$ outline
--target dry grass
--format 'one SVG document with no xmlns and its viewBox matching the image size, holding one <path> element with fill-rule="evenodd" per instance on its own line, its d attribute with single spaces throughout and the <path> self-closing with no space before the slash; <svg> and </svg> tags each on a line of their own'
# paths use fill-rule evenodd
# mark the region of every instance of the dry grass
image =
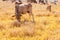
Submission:
<svg viewBox="0 0 60 40">
<path fill-rule="evenodd" d="M 14 4 L 13 4 L 6 2 L 2 3 L 4 2 L 0 2 L 0 29 L 3 29 L 1 30 L 0 31 L 0 40 L 60 40 L 60 11 L 59 13 L 60 9 L 60 5 L 52 5 L 52 12 L 47 11 L 46 9 L 47 5 L 35 4 L 31 4 L 33 5 L 32 9 L 33 7 L 33 11 L 35 22 L 35 24 L 34 24 L 30 21 L 32 21 L 31 17 L 30 20 L 28 14 L 23 15 L 21 18 L 22 18 L 21 21 L 22 21 L 26 20 L 30 22 L 21 23 L 23 24 L 19 25 L 20 23 L 19 24 L 16 20 L 15 22 L 16 18 L 11 16 L 14 15 Z"/>
</svg>

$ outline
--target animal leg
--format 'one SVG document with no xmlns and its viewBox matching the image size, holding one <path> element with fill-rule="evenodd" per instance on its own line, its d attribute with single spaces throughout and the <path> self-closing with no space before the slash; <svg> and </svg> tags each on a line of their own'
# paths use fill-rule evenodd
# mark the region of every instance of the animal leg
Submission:
<svg viewBox="0 0 60 40">
<path fill-rule="evenodd" d="M 30 10 L 29 16 L 32 17 L 33 23 L 35 23 L 34 16 Z"/>
<path fill-rule="evenodd" d="M 19 11 L 19 5 L 16 5 L 15 8 L 15 13 L 17 21 L 21 22 L 20 21 L 21 13 Z"/>
</svg>

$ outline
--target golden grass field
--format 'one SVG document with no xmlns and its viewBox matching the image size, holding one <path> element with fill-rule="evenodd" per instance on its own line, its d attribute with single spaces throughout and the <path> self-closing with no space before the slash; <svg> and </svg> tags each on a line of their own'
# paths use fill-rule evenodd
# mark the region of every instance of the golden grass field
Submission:
<svg viewBox="0 0 60 40">
<path fill-rule="evenodd" d="M 12 17 L 13 14 L 14 16 L 14 2 L 13 4 L 9 2 L 0 2 L 0 40 L 60 40 L 60 5 L 59 4 L 57 5 L 53 5 L 52 3 L 52 12 L 50 12 L 47 10 L 46 9 L 47 5 L 42 5 L 44 4 L 40 5 L 42 4 L 36 4 L 32 3 L 33 7 L 32 6 L 33 15 L 34 13 L 35 24 L 34 24 L 30 21 L 32 21 L 32 18 L 29 18 L 29 15 L 28 14 L 24 14 L 21 18 L 22 23 L 25 19 L 26 20 L 30 22 L 25 22 L 25 25 L 23 22 L 19 27 L 19 23 L 17 22 L 15 17 Z M 17 28 L 16 26 L 17 24 Z"/>
</svg>

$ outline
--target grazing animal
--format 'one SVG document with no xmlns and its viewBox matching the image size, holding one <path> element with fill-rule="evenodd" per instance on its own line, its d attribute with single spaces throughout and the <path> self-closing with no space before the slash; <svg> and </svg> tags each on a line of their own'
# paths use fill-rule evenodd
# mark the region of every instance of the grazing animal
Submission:
<svg viewBox="0 0 60 40">
<path fill-rule="evenodd" d="M 15 7 L 15 12 L 16 18 L 20 23 L 20 21 L 22 14 L 24 14 L 28 13 L 31 18 L 32 15 L 33 21 L 34 22 L 33 14 L 32 13 L 32 5 L 30 3 L 20 4 L 22 3 L 17 4 L 16 2 Z"/>
<path fill-rule="evenodd" d="M 52 2 L 50 3 L 57 4 L 58 0 L 52 0 Z"/>
<path fill-rule="evenodd" d="M 7 0 L 1 0 L 4 1 L 9 1 Z"/>
<path fill-rule="evenodd" d="M 39 0 L 39 3 L 46 4 L 47 4 L 47 0 Z"/>
<path fill-rule="evenodd" d="M 16 2 L 21 2 L 21 0 L 10 0 L 13 2 L 11 3 Z"/>
<path fill-rule="evenodd" d="M 49 5 L 48 7 L 47 5 L 47 9 L 50 13 L 51 11 L 51 5 Z"/>
<path fill-rule="evenodd" d="M 39 0 L 39 2 L 45 4 L 44 1 L 45 0 Z"/>
<path fill-rule="evenodd" d="M 48 2 L 48 4 L 57 4 L 58 0 L 47 0 Z"/>
<path fill-rule="evenodd" d="M 28 1 L 26 2 L 37 3 L 37 1 L 35 0 L 26 0 Z"/>
</svg>

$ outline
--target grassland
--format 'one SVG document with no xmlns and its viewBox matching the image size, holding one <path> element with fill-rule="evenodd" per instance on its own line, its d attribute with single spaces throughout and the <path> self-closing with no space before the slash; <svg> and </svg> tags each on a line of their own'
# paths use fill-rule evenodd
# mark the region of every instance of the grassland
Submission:
<svg viewBox="0 0 60 40">
<path fill-rule="evenodd" d="M 20 26 L 19 24 L 16 20 L 16 18 L 11 16 L 14 15 L 14 3 L 12 4 L 9 2 L 0 2 L 0 40 L 60 40 L 60 5 L 59 4 L 57 5 L 52 5 L 52 12 L 50 12 L 47 10 L 46 9 L 47 5 L 36 4 L 32 3 L 33 6 L 32 9 L 34 15 L 35 23 L 34 25 L 31 21 L 32 21 L 32 19 L 31 17 L 30 19 L 28 14 L 24 14 L 21 18 L 22 23 L 25 19 L 26 20 L 30 22 L 25 22 L 25 25 L 23 22 Z M 16 28 L 16 26 L 17 26 L 17 27 Z"/>
</svg>

